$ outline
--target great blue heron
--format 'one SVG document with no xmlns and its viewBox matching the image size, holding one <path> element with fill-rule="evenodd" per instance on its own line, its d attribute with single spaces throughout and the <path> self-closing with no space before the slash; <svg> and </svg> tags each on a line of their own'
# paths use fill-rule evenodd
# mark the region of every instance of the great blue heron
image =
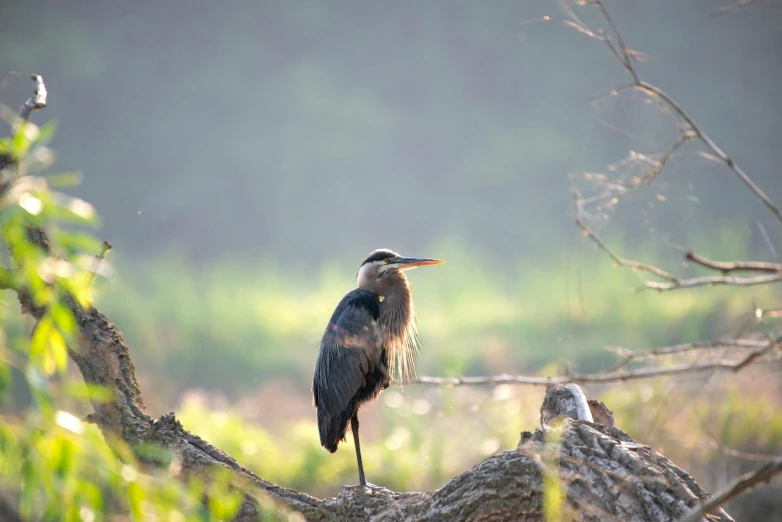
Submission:
<svg viewBox="0 0 782 522">
<path fill-rule="evenodd" d="M 392 376 L 403 379 L 412 374 L 418 351 L 418 339 L 411 291 L 404 271 L 418 266 L 442 264 L 443 260 L 403 257 L 389 249 L 379 249 L 370 253 L 359 269 L 357 276 L 357 288 L 347 293 L 339 303 L 330 320 L 322 339 L 313 377 L 313 392 L 321 444 L 329 452 L 334 453 L 350 428 L 353 434 L 359 473 L 359 487 L 367 486 L 361 457 L 358 429 L 359 425 L 357 413 L 361 404 L 372 400 L 389 385 Z"/>
</svg>

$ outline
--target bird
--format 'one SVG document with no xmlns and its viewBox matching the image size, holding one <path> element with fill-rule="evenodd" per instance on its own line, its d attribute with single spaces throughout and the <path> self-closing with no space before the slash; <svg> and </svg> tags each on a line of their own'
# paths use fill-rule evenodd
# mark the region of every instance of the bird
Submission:
<svg viewBox="0 0 782 522">
<path fill-rule="evenodd" d="M 340 442 L 344 442 L 348 430 L 352 431 L 358 468 L 359 484 L 346 488 L 376 487 L 366 481 L 360 452 L 358 411 L 361 405 L 372 401 L 389 386 L 392 378 L 402 380 L 414 375 L 419 346 L 415 311 L 410 287 L 404 271 L 421 266 L 443 264 L 444 260 L 425 258 L 403 257 L 388 248 L 372 250 L 361 265 L 356 277 L 357 287 L 346 294 L 336 307 L 323 334 L 314 371 L 312 390 L 321 444 L 329 453 L 336 453 Z"/>
</svg>

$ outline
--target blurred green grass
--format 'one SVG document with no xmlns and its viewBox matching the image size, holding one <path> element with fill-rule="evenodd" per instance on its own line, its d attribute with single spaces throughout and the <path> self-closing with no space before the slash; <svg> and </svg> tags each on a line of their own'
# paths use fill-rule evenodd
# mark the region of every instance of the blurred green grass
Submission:
<svg viewBox="0 0 782 522">
<path fill-rule="evenodd" d="M 644 279 L 629 270 L 614 267 L 599 253 L 577 265 L 562 257 L 548 264 L 529 265 L 527 261 L 501 267 L 466 250 L 451 247 L 430 250 L 449 263 L 409 272 L 419 319 L 422 345 L 419 373 L 442 375 L 535 372 L 542 368 L 566 364 L 577 371 L 595 371 L 605 367 L 616 357 L 604 348 L 609 344 L 639 350 L 661 345 L 712 338 L 729 332 L 734 317 L 753 310 L 753 304 L 772 303 L 774 296 L 771 288 L 740 289 L 711 288 L 662 294 L 648 291 L 634 293 Z M 320 338 L 333 309 L 343 294 L 355 286 L 357 263 L 325 263 L 306 273 L 268 262 L 256 264 L 232 261 L 194 268 L 181 258 L 166 257 L 141 263 L 117 262 L 113 278 L 99 287 L 98 306 L 122 329 L 141 375 L 159 388 L 164 404 L 172 405 L 179 393 L 193 387 L 217 390 L 234 397 L 251 392 L 268 379 L 289 378 L 308 391 Z"/>
<path fill-rule="evenodd" d="M 358 262 L 326 261 L 309 270 L 263 261 L 253 263 L 234 260 L 197 267 L 173 255 L 135 263 L 113 256 L 111 278 L 99 281 L 96 290 L 98 307 L 118 325 L 129 344 L 146 403 L 153 415 L 174 411 L 186 427 L 222 449 L 267 480 L 320 495 L 337 493 L 340 485 L 356 483 L 355 457 L 350 437 L 334 456 L 320 449 L 310 395 L 311 376 L 322 332 L 336 303 L 353 285 Z M 445 265 L 409 272 L 420 323 L 422 350 L 418 374 L 447 376 L 505 373 L 559 374 L 565 365 L 576 371 L 600 371 L 616 358 L 604 347 L 609 344 L 640 350 L 662 345 L 718 337 L 742 326 L 736 317 L 779 300 L 778 288 L 745 289 L 711 288 L 665 294 L 635 291 L 644 279 L 627 270 L 616 268 L 598 251 L 576 263 L 564 256 L 545 264 L 524 259 L 500 264 L 453 245 L 422 252 L 449 260 Z M 433 489 L 495 452 L 516 447 L 520 431 L 534 429 L 544 390 L 527 387 L 431 388 L 411 386 L 386 390 L 378 402 L 362 410 L 362 448 L 369 481 L 398 490 Z M 764 454 L 782 451 L 782 412 L 774 398 L 779 394 L 778 377 L 745 378 L 743 373 L 738 378 L 713 379 L 702 393 L 703 378 L 654 381 L 588 388 L 589 397 L 603 398 L 616 412 L 620 426 L 642 442 L 652 445 L 713 489 L 743 468 L 715 450 L 714 443 Z M 27 327 L 16 314 L 8 313 L 8 338 L 18 337 Z M 15 302 L 4 300 L 15 311 Z"/>
</svg>

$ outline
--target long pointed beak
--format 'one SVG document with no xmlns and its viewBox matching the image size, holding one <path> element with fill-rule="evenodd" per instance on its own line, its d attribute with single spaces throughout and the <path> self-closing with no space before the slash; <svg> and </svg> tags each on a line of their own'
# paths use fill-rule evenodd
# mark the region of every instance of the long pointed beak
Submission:
<svg viewBox="0 0 782 522">
<path fill-rule="evenodd" d="M 424 258 L 400 257 L 393 261 L 393 263 L 398 265 L 400 270 L 406 270 L 421 266 L 433 265 L 437 265 L 445 263 L 444 260 Z"/>
</svg>

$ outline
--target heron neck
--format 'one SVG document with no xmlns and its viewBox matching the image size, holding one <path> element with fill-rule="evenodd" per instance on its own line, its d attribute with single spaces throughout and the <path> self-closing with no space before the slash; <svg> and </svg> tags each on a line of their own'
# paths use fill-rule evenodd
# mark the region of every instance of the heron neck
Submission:
<svg viewBox="0 0 782 522">
<path fill-rule="evenodd" d="M 415 374 L 415 364 L 419 349 L 414 307 L 411 291 L 406 278 L 403 274 L 399 273 L 387 289 L 385 297 L 379 306 L 379 322 L 394 378 L 404 380 Z"/>
<path fill-rule="evenodd" d="M 401 273 L 392 275 L 393 279 L 388 280 L 384 298 L 380 304 L 380 313 L 379 322 L 384 331 L 387 341 L 400 340 L 404 338 L 407 329 L 413 318 L 413 305 L 411 289 L 405 276 Z"/>
</svg>

